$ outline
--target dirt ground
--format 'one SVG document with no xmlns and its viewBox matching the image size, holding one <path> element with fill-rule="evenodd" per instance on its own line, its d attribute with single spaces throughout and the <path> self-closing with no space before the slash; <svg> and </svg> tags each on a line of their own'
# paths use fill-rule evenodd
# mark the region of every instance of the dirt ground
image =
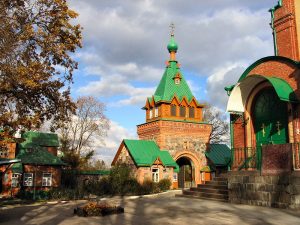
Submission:
<svg viewBox="0 0 300 225">
<path fill-rule="evenodd" d="M 37 224 L 50 225 L 57 224 L 72 225 L 81 224 L 128 225 L 153 225 L 162 224 L 166 225 L 170 224 L 175 225 L 188 225 L 207 224 L 211 225 L 216 224 L 239 224 L 237 225 L 248 224 L 257 225 L 261 224 L 268 225 L 268 224 L 293 225 L 300 224 L 300 211 L 284 210 L 280 209 L 223 203 L 212 201 L 196 199 L 180 198 L 169 195 L 133 199 L 115 198 L 111 200 L 125 208 L 125 214 L 112 215 L 103 217 L 79 217 L 72 214 L 75 207 L 83 204 L 87 201 L 79 201 L 60 203 L 51 202 L 38 205 L 9 206 L 0 209 L 0 224 L 14 225 L 29 224 Z"/>
</svg>

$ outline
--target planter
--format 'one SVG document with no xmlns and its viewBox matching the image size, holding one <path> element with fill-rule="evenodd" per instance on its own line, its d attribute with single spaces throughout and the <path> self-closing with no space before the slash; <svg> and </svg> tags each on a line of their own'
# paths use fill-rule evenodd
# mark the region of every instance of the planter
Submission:
<svg viewBox="0 0 300 225">
<path fill-rule="evenodd" d="M 124 213 L 124 208 L 119 206 L 112 206 L 106 203 L 99 203 L 92 202 L 88 203 L 82 207 L 78 207 L 74 209 L 74 214 L 85 217 L 94 216 L 104 216 L 114 214 Z"/>
</svg>

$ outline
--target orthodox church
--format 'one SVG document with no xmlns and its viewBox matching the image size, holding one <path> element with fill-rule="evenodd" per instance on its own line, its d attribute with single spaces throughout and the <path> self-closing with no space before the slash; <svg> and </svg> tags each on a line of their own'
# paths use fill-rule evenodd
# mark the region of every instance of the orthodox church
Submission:
<svg viewBox="0 0 300 225">
<path fill-rule="evenodd" d="M 299 148 L 300 138 L 300 92 L 299 88 L 300 80 L 300 0 L 280 0 L 277 5 L 269 10 L 271 14 L 271 26 L 273 33 L 275 55 L 261 58 L 248 67 L 240 77 L 236 84 L 225 88 L 229 96 L 227 110 L 230 114 L 232 157 L 231 171 L 228 182 L 230 187 L 229 199 L 234 202 L 242 202 L 260 205 L 292 207 L 300 207 L 300 186 L 296 184 L 299 182 L 300 160 Z M 247 185 L 251 182 L 258 185 Z M 236 177 L 243 176 L 242 180 Z"/>
<path fill-rule="evenodd" d="M 212 129 L 212 125 L 203 121 L 203 111 L 204 105 L 199 103 L 193 94 L 183 74 L 180 69 L 180 65 L 176 59 L 176 55 L 178 46 L 174 38 L 173 31 L 167 48 L 171 56 L 166 64 L 166 69 L 154 94 L 146 99 L 144 108 L 146 116 L 146 123 L 137 125 L 137 132 L 140 140 L 124 140 L 116 154 L 112 164 L 121 163 L 125 163 L 130 164 L 135 171 L 139 182 L 143 182 L 146 179 L 151 179 L 156 182 L 160 179 L 165 178 L 171 179 L 173 183 L 173 188 L 177 188 L 192 187 L 211 179 L 210 168 L 208 165 L 216 161 L 220 154 L 224 154 L 230 157 L 230 150 L 226 145 L 217 146 L 219 150 L 221 148 L 226 150 L 214 152 L 214 145 L 210 146 L 209 155 L 207 150 L 210 136 Z M 226 166 L 224 161 L 220 166 Z"/>
<path fill-rule="evenodd" d="M 299 101 L 300 97 L 299 85 L 300 71 L 300 0 L 284 0 L 279 2 L 276 6 L 270 10 L 272 17 L 271 25 L 273 30 L 275 56 L 269 56 L 258 60 L 248 67 L 239 79 L 235 85 L 225 88 L 230 96 L 228 102 L 227 111 L 230 112 L 231 118 L 232 135 L 231 144 L 234 149 L 246 147 L 252 148 L 254 152 L 248 152 L 249 156 L 253 153 L 257 159 L 254 165 L 254 157 L 245 164 L 252 163 L 251 166 L 256 166 L 257 170 L 261 168 L 261 146 L 273 146 L 292 143 L 298 143 L 300 140 L 300 129 L 299 125 L 300 113 Z M 233 167 L 240 166 L 236 155 Z M 299 166 L 299 160 L 296 156 L 295 160 L 297 169 Z"/>
</svg>

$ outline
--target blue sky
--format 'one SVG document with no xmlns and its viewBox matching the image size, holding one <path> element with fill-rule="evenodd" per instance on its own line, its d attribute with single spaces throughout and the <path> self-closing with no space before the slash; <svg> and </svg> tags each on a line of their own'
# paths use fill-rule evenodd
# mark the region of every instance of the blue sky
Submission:
<svg viewBox="0 0 300 225">
<path fill-rule="evenodd" d="M 83 48 L 78 50 L 75 57 L 79 64 L 79 68 L 74 75 L 74 84 L 72 88 L 72 96 L 93 95 L 101 101 L 106 103 L 107 109 L 106 114 L 111 121 L 111 128 L 106 139 L 106 145 L 97 147 L 97 157 L 110 162 L 122 139 L 136 137 L 136 125 L 145 122 L 145 113 L 141 109 L 144 105 L 146 97 L 153 94 L 165 68 L 165 62 L 170 57 L 166 47 L 170 37 L 170 31 L 169 26 L 172 21 L 175 25 L 175 39 L 179 46 L 177 58 L 194 94 L 198 100 L 208 102 L 222 110 L 226 107 L 227 97 L 223 88 L 230 84 L 234 84 L 245 68 L 257 59 L 273 54 L 272 33 L 270 26 L 270 14 L 267 10 L 276 4 L 277 0 L 253 0 L 249 1 L 233 0 L 192 0 L 188 1 L 178 0 L 166 0 L 162 1 L 148 0 L 85 0 L 73 0 L 69 2 L 72 9 L 79 13 L 79 17 L 73 22 L 81 24 L 83 28 Z"/>
</svg>

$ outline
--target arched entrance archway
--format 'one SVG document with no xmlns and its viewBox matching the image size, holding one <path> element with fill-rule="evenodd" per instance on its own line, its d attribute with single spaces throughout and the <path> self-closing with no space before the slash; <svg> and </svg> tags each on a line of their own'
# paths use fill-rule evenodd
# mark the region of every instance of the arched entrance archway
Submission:
<svg viewBox="0 0 300 225">
<path fill-rule="evenodd" d="M 288 143 L 288 124 L 287 103 L 280 100 L 273 87 L 269 87 L 260 91 L 255 98 L 254 102 L 252 106 L 253 124 L 254 129 L 256 137 L 256 146 L 259 147 L 263 145 L 270 144 L 281 144 Z"/>
<path fill-rule="evenodd" d="M 180 171 L 179 169 L 178 180 L 178 187 L 181 188 L 187 188 L 192 187 L 194 182 L 195 170 L 192 160 L 187 157 L 183 156 L 185 157 L 181 157 L 175 162 L 179 165 Z"/>
</svg>

